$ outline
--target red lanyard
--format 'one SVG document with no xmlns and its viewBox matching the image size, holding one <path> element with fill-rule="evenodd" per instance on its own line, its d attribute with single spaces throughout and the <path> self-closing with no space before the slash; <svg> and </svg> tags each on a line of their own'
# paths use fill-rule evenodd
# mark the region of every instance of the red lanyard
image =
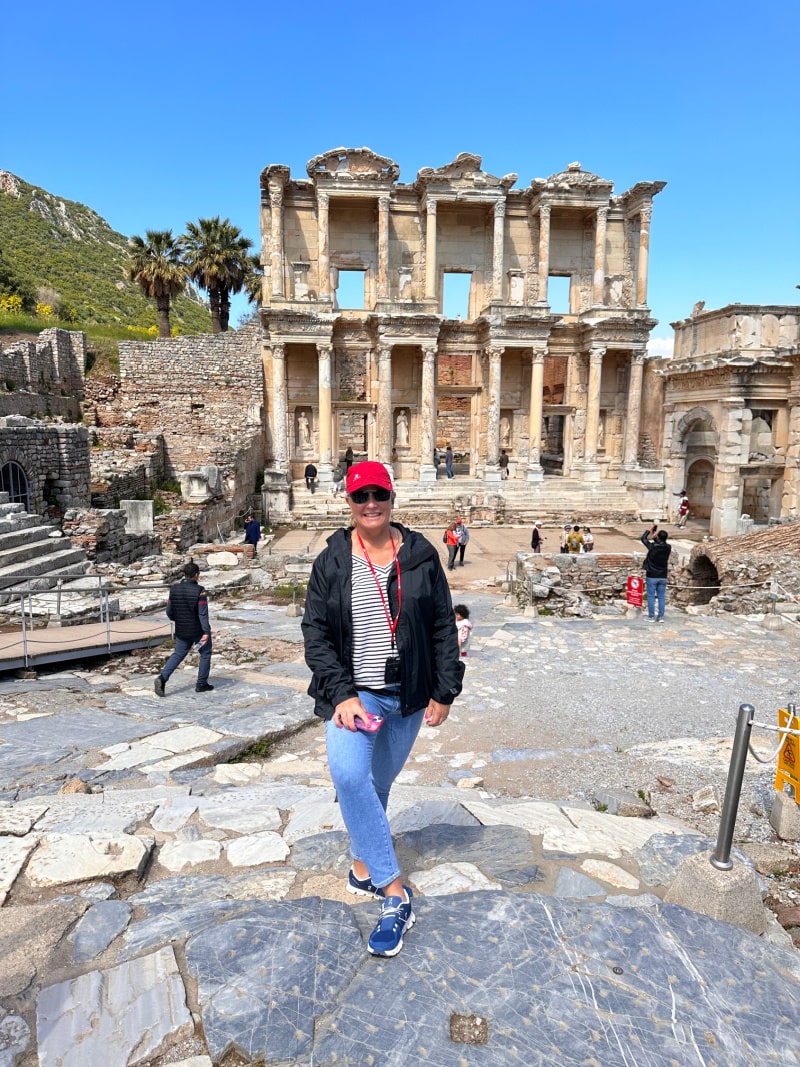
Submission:
<svg viewBox="0 0 800 1067">
<path fill-rule="evenodd" d="M 359 534 L 357 533 L 358 541 L 376 583 L 380 595 L 390 632 L 392 650 L 395 645 L 395 634 L 399 619 L 402 603 L 401 571 L 393 538 L 390 533 L 393 555 L 397 577 L 397 588 L 398 610 L 396 617 L 392 620 L 384 592 L 368 553 Z"/>
</svg>

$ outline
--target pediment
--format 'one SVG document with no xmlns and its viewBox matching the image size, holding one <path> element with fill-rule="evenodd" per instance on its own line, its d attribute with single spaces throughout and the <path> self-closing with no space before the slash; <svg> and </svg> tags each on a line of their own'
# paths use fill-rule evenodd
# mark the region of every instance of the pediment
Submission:
<svg viewBox="0 0 800 1067">
<path fill-rule="evenodd" d="M 440 168 L 422 168 L 418 173 L 417 181 L 422 185 L 441 184 L 464 188 L 502 188 L 509 189 L 517 180 L 517 174 L 509 174 L 499 178 L 482 170 L 482 157 L 468 152 L 462 152 L 451 162 Z"/>
<path fill-rule="evenodd" d="M 536 179 L 530 184 L 537 188 L 543 188 L 549 191 L 585 191 L 609 194 L 613 189 L 613 183 L 591 172 L 583 170 L 579 162 L 574 162 L 569 164 L 566 170 L 552 175 L 545 179 Z"/>
<path fill-rule="evenodd" d="M 307 165 L 307 173 L 311 179 L 330 178 L 337 180 L 376 181 L 396 181 L 400 173 L 399 165 L 387 157 L 380 156 L 367 147 L 360 148 L 338 148 L 319 155 L 310 160 Z"/>
</svg>

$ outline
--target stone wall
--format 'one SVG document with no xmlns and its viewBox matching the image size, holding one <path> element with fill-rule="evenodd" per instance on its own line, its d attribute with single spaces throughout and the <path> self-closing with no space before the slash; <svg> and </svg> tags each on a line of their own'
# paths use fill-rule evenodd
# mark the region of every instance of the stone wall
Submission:
<svg viewBox="0 0 800 1067">
<path fill-rule="evenodd" d="M 118 508 L 122 499 L 151 498 L 155 489 L 164 476 L 163 439 L 157 435 L 134 435 L 105 429 L 100 431 L 91 431 L 93 439 L 97 435 L 96 445 L 91 449 L 90 459 L 92 478 L 91 489 L 92 506 L 98 508 Z"/>
<path fill-rule="evenodd" d="M 88 506 L 90 499 L 90 481 L 88 433 L 85 427 L 38 422 L 19 416 L 0 417 L 0 468 L 8 463 L 18 463 L 23 469 L 28 481 L 30 496 L 30 511 L 45 514 L 49 509 L 62 513 L 71 508 Z"/>
<path fill-rule="evenodd" d="M 81 332 L 51 328 L 41 331 L 36 341 L 18 341 L 0 351 L 0 415 L 20 414 L 29 417 L 57 415 L 78 419 L 84 388 L 84 370 L 86 355 L 86 336 Z"/>
<path fill-rule="evenodd" d="M 125 564 L 149 555 L 161 553 L 161 541 L 157 534 L 130 534 L 125 531 L 126 518 L 125 511 L 93 508 L 88 510 L 69 509 L 64 515 L 62 527 L 64 533 L 76 547 L 82 548 L 90 560 L 96 563 L 116 562 Z"/>
</svg>

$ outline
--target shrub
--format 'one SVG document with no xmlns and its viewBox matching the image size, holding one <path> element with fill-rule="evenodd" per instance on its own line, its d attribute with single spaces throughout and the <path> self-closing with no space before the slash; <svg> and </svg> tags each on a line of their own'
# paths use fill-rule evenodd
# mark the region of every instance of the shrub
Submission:
<svg viewBox="0 0 800 1067">
<path fill-rule="evenodd" d="M 6 295 L 0 296 L 0 312 L 8 314 L 20 314 L 23 310 L 23 303 L 22 298 L 18 295 Z"/>
</svg>

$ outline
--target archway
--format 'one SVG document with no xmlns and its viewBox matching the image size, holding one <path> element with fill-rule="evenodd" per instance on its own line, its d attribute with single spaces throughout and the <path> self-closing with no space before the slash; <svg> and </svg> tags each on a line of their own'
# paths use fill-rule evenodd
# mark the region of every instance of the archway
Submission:
<svg viewBox="0 0 800 1067">
<path fill-rule="evenodd" d="M 713 504 L 714 465 L 708 459 L 699 459 L 688 465 L 685 487 L 689 498 L 692 515 L 699 518 L 710 518 Z"/>
<path fill-rule="evenodd" d="M 28 479 L 23 467 L 18 463 L 12 461 L 7 463 L 0 468 L 0 492 L 8 494 L 10 503 L 20 503 L 24 505 L 26 511 L 30 512 L 30 488 Z"/>
</svg>

